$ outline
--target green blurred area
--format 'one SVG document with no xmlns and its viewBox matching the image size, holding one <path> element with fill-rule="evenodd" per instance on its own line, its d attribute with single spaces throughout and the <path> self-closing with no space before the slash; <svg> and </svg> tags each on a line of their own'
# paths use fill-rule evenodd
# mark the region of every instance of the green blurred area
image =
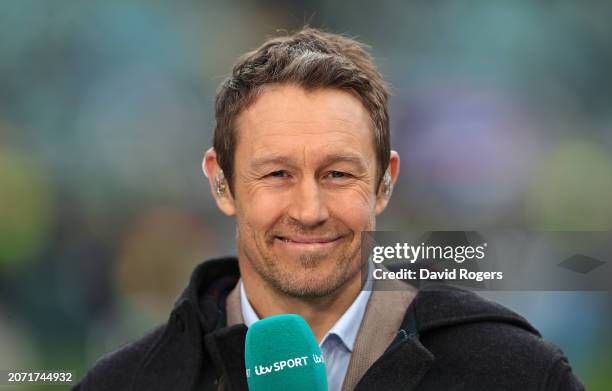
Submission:
<svg viewBox="0 0 612 391">
<path fill-rule="evenodd" d="M 602 2 L 366 2 L 244 2 L 52 1 L 1 1 L 0 7 L 0 368 L 74 369 L 81 375 L 99 356 L 164 321 L 195 264 L 207 258 L 235 252 L 233 222 L 217 211 L 200 168 L 203 152 L 211 145 L 214 91 L 237 57 L 280 29 L 294 30 L 304 23 L 353 36 L 370 45 L 378 65 L 391 86 L 392 145 L 402 156 L 402 173 L 391 204 L 377 225 L 383 229 L 409 229 L 417 227 L 506 227 L 565 230 L 610 230 L 612 226 L 612 39 L 612 5 Z M 546 305 L 535 311 L 531 300 L 516 302 L 510 292 L 505 298 L 564 350 L 589 390 L 607 390 L 612 382 L 609 295 L 545 296 Z"/>
</svg>

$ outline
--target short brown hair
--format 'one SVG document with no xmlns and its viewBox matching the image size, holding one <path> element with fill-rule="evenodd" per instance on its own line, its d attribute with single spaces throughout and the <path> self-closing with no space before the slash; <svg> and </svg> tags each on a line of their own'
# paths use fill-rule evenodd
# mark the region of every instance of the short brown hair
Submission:
<svg viewBox="0 0 612 391">
<path fill-rule="evenodd" d="M 233 193 L 234 161 L 234 153 L 237 140 L 235 122 L 240 113 L 252 103 L 265 85 L 273 83 L 295 83 L 306 89 L 327 88 L 337 88 L 348 92 L 359 98 L 369 113 L 374 131 L 374 141 L 378 164 L 378 186 L 389 163 L 390 145 L 389 122 L 387 104 L 389 92 L 386 84 L 377 70 L 369 53 L 367 46 L 353 39 L 309 27 L 305 27 L 292 34 L 268 39 L 258 48 L 241 56 L 235 65 L 230 76 L 223 81 L 216 95 L 215 104 L 216 127 L 214 133 L 213 145 L 217 155 L 217 160 L 227 179 L 230 189 Z"/>
</svg>

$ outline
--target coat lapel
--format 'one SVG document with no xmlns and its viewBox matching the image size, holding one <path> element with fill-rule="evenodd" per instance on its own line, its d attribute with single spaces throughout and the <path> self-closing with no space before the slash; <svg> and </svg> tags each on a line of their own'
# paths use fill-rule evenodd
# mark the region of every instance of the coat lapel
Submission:
<svg viewBox="0 0 612 391">
<path fill-rule="evenodd" d="M 392 280 L 384 281 L 376 280 L 357 337 L 342 388 L 343 391 L 354 390 L 356 385 L 368 370 L 383 354 L 396 337 L 404 319 L 407 308 L 416 294 L 416 290 L 405 284 Z"/>
<path fill-rule="evenodd" d="M 246 372 L 244 360 L 244 350 L 247 328 L 244 324 L 242 316 L 240 301 L 240 280 L 228 295 L 226 301 L 226 321 L 227 327 L 216 330 L 206 335 L 205 340 L 207 348 L 210 353 L 217 371 L 225 377 L 223 381 L 225 389 L 237 391 L 240 390 L 247 390 Z"/>
<path fill-rule="evenodd" d="M 240 296 L 240 279 L 236 285 L 229 294 L 226 301 L 226 307 L 227 325 L 232 326 L 238 324 L 243 324 L 244 322 L 242 315 L 241 309 Z"/>
</svg>

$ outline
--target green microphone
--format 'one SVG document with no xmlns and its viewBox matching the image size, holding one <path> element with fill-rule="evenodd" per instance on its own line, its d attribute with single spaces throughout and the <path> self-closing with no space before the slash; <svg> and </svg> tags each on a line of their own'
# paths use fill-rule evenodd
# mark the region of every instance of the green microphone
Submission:
<svg viewBox="0 0 612 391">
<path fill-rule="evenodd" d="M 312 331 L 305 320 L 301 316 L 294 314 L 284 314 L 269 317 L 253 323 L 247 332 L 245 344 L 245 361 L 248 386 L 250 391 L 275 391 L 279 390 L 304 391 L 328 391 L 325 366 L 322 354 Z"/>
</svg>

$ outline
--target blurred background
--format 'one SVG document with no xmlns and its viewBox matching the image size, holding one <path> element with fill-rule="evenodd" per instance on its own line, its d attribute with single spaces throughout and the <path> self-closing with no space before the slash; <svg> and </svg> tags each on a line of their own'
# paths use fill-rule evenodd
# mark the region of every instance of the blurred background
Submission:
<svg viewBox="0 0 612 391">
<path fill-rule="evenodd" d="M 392 145 L 402 156 L 402 169 L 391 205 L 378 222 L 379 229 L 463 229 L 612 230 L 612 4 L 603 1 L 573 2 L 483 1 L 479 2 L 295 1 L 59 1 L 16 0 L 0 2 L 0 369 L 73 369 L 79 377 L 101 355 L 166 320 L 193 267 L 206 258 L 235 253 L 233 223 L 216 209 L 200 167 L 203 152 L 210 146 L 214 123 L 212 105 L 216 88 L 237 57 L 281 29 L 294 30 L 305 23 L 355 37 L 368 44 L 382 73 L 392 86 Z M 588 390 L 609 390 L 612 382 L 611 300 L 608 292 L 495 292 L 488 295 L 525 315 L 550 340 L 563 348 Z"/>
</svg>

